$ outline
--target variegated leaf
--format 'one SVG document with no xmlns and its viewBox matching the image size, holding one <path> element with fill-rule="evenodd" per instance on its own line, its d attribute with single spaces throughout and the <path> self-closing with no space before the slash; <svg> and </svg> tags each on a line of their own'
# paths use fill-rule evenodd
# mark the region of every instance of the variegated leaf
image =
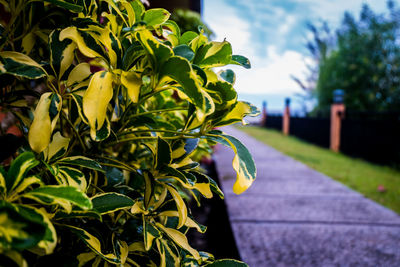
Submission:
<svg viewBox="0 0 400 267">
<path fill-rule="evenodd" d="M 83 97 L 83 112 L 87 119 L 91 129 L 91 133 L 95 132 L 91 135 L 92 139 L 96 139 L 96 131 L 101 129 L 103 125 L 106 118 L 107 107 L 113 95 L 112 82 L 113 84 L 113 76 L 110 72 L 104 71 L 99 71 L 93 75 L 90 81 L 89 86 L 85 93 Z"/>
<path fill-rule="evenodd" d="M 228 147 L 232 148 L 235 154 L 234 158 L 232 162 L 233 167 L 237 174 L 237 178 L 233 188 L 234 193 L 238 194 L 242 193 L 250 187 L 256 177 L 256 167 L 253 158 L 248 150 L 239 140 L 234 137 L 224 134 L 219 131 L 210 131 L 208 138 L 214 141 L 222 144 Z"/>
<path fill-rule="evenodd" d="M 131 208 L 134 204 L 136 202 L 127 196 L 117 193 L 111 192 L 109 193 L 104 193 L 98 194 L 91 198 L 91 200 L 93 204 L 93 210 L 94 210 L 99 213 L 102 214 L 112 213 L 117 211 L 123 209 Z"/>
<path fill-rule="evenodd" d="M 7 191 L 10 192 L 20 184 L 27 174 L 29 170 L 38 165 L 40 163 L 35 158 L 34 154 L 31 152 L 24 152 L 15 159 L 13 161 L 8 171 L 6 178 L 6 183 Z"/>
<path fill-rule="evenodd" d="M 43 67 L 28 56 L 24 54 L 18 52 L 10 51 L 4 51 L 0 53 L 0 73 L 7 73 L 13 75 L 30 79 L 36 79 L 41 78 L 47 75 L 47 74 Z"/>
<path fill-rule="evenodd" d="M 67 212 L 71 212 L 71 204 L 75 205 L 85 210 L 92 208 L 92 203 L 85 193 L 81 192 L 77 188 L 70 186 L 42 186 L 22 195 L 24 197 L 32 199 L 46 205 L 52 205 L 57 204 L 62 206 Z"/>
<path fill-rule="evenodd" d="M 176 229 L 168 228 L 159 223 L 156 223 L 157 227 L 160 229 L 179 246 L 190 253 L 197 260 L 201 259 L 200 258 L 199 252 L 191 247 L 189 244 L 185 235 L 177 230 Z"/>
<path fill-rule="evenodd" d="M 101 244 L 98 238 L 83 229 L 74 226 L 68 225 L 63 225 L 68 228 L 82 240 L 90 249 L 102 258 L 108 262 L 115 264 L 120 264 L 121 262 L 119 258 L 116 255 L 112 254 L 106 254 L 102 252 Z"/>
</svg>

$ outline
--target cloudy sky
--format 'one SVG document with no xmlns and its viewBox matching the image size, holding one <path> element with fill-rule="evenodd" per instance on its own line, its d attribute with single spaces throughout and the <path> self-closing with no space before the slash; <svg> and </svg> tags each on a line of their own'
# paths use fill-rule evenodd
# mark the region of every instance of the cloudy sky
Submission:
<svg viewBox="0 0 400 267">
<path fill-rule="evenodd" d="M 309 60 L 305 46 L 307 31 L 305 26 L 307 21 L 315 22 L 321 19 L 326 20 L 333 30 L 339 25 L 345 11 L 349 11 L 357 16 L 363 3 L 367 3 L 374 11 L 382 12 L 386 11 L 386 0 L 380 0 L 244 0 L 203 0 L 203 19 L 216 34 L 215 40 L 221 41 L 225 38 L 231 43 L 235 54 L 241 54 L 247 56 L 252 64 L 252 69 L 246 70 L 236 66 L 230 67 L 235 71 L 237 78 L 236 88 L 240 97 L 256 99 L 258 106 L 261 102 L 260 96 L 253 97 L 248 94 L 263 94 L 265 98 L 269 97 L 268 106 L 276 109 L 282 105 L 284 97 L 292 97 L 297 93 L 303 93 L 295 82 L 290 79 L 290 74 L 299 77 L 304 77 L 305 69 L 305 62 Z"/>
</svg>

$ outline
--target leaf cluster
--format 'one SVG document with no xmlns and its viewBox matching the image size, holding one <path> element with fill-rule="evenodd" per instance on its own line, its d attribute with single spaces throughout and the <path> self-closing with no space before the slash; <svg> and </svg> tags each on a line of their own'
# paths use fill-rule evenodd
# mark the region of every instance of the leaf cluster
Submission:
<svg viewBox="0 0 400 267">
<path fill-rule="evenodd" d="M 232 70 L 223 70 L 217 73 L 212 68 L 233 64 L 249 68 L 250 64 L 247 58 L 233 54 L 229 41 L 212 42 L 201 32 L 182 32 L 165 9 L 145 9 L 140 1 L 112 0 L 59 0 L 33 1 L 12 0 L 1 1 L 0 46 L 1 111 L 15 115 L 23 140 L 15 159 L 0 168 L 0 249 L 2 261 L 24 266 L 28 263 L 53 264 L 59 259 L 72 266 L 104 265 L 135 266 L 209 266 L 245 265 L 231 260 L 215 260 L 211 254 L 197 251 L 189 245 L 186 234 L 191 227 L 204 234 L 206 227 L 194 221 L 186 202 L 192 197 L 199 205 L 202 197 L 224 196 L 215 181 L 204 173 L 198 163 L 202 157 L 209 155 L 212 145 L 219 143 L 232 148 L 235 154 L 232 164 L 237 174 L 234 192 L 243 193 L 255 179 L 256 171 L 252 156 L 239 140 L 214 128 L 243 121 L 244 116 L 258 114 L 257 109 L 249 103 L 238 101 L 234 87 L 235 77 Z"/>
</svg>

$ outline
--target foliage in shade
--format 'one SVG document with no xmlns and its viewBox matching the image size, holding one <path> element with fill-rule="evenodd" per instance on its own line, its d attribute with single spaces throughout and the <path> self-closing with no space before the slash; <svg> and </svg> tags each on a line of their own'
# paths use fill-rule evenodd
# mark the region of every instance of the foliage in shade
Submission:
<svg viewBox="0 0 400 267">
<path fill-rule="evenodd" d="M 17 124 L 23 134 L 25 142 L 17 151 L 10 151 L 17 157 L 3 163 L 0 169 L 0 254 L 21 266 L 40 262 L 43 266 L 52 261 L 51 255 L 67 259 L 63 264 L 85 266 L 213 266 L 247 266 L 235 260 L 215 260 L 211 254 L 195 250 L 189 244 L 186 234 L 191 227 L 204 234 L 207 229 L 192 217 L 187 202 L 192 199 L 199 203 L 201 198 L 223 197 L 223 193 L 212 178 L 203 173 L 198 162 L 209 155 L 214 144 L 220 143 L 231 147 L 235 153 L 233 168 L 238 174 L 234 189 L 237 194 L 244 192 L 255 179 L 256 171 L 252 156 L 239 140 L 215 129 L 215 127 L 241 122 L 246 115 L 257 116 L 258 110 L 249 103 L 238 101 L 234 87 L 235 75 L 230 69 L 215 73 L 212 68 L 235 63 L 249 69 L 250 65 L 248 58 L 232 54 L 230 42 L 210 42 L 202 30 L 183 33 L 176 23 L 169 19 L 171 14 L 163 9 L 145 9 L 140 1 L 113 0 L 69 1 L 0 1 L 2 12 L 0 22 L 0 78 L 3 82 L 0 96 L 1 110 L 15 115 L 19 120 Z"/>
</svg>

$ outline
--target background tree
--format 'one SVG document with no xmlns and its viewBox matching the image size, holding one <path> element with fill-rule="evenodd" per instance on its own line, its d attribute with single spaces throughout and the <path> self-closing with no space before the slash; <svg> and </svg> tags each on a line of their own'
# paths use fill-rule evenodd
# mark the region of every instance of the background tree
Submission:
<svg viewBox="0 0 400 267">
<path fill-rule="evenodd" d="M 308 49 L 314 57 L 317 69 L 309 75 L 309 79 L 316 82 L 314 87 L 301 86 L 310 92 L 316 98 L 318 103 L 314 111 L 323 114 L 329 112 L 329 107 L 332 102 L 332 91 L 339 88 L 345 90 L 345 104 L 349 109 L 357 111 L 392 111 L 398 109 L 400 102 L 400 47 L 399 43 L 400 23 L 400 11 L 392 0 L 387 2 L 388 14 L 378 14 L 372 11 L 367 4 L 363 5 L 358 20 L 347 11 L 339 28 L 331 37 L 335 41 L 330 41 L 329 32 L 315 27 L 309 27 L 315 37 L 313 41 L 307 44 Z M 328 37 L 322 41 L 318 37 L 328 32 Z"/>
</svg>

